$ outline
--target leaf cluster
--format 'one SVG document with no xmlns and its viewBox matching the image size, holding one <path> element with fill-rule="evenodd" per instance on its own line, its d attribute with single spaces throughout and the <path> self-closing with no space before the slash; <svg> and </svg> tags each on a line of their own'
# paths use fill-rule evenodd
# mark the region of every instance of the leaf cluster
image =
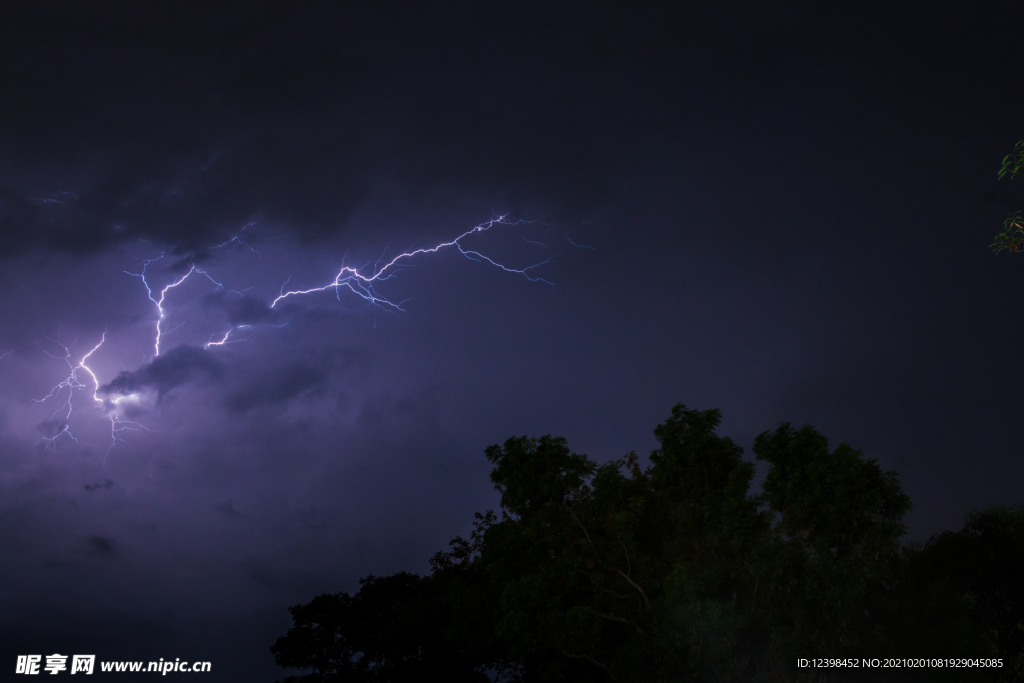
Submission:
<svg viewBox="0 0 1024 683">
<path fill-rule="evenodd" d="M 1024 249 L 1024 223 L 1022 223 L 1021 212 L 1018 211 L 1004 220 L 1003 230 L 996 235 L 993 242 L 990 246 L 997 254 L 1005 250 L 1011 253 L 1017 253 Z M 1024 140 L 1020 140 L 1015 146 L 1012 152 L 1004 157 L 998 176 L 1001 181 L 1004 177 L 1015 178 L 1024 178 Z"/>
<path fill-rule="evenodd" d="M 908 585 L 941 587 L 964 602 L 976 632 L 968 637 L 985 641 L 993 656 L 1003 658 L 1004 665 L 999 678 L 1004 681 L 1024 681 L 1024 564 L 1024 502 L 1011 506 L 995 505 L 983 510 L 970 510 L 966 516 L 963 528 L 959 532 L 945 531 L 935 535 L 912 555 L 907 563 Z"/>
<path fill-rule="evenodd" d="M 753 682 L 833 680 L 837 673 L 796 667 L 798 657 L 1001 656 L 1011 663 L 997 673 L 1004 680 L 1024 680 L 1024 588 L 1018 578 L 1024 555 L 1024 506 L 971 513 L 963 531 L 941 533 L 923 546 L 905 545 L 903 517 L 912 506 L 895 473 L 846 443 L 833 448 L 815 428 L 781 424 L 755 438 L 754 455 L 768 467 L 760 493 L 750 493 L 755 467 L 731 439 L 717 434 L 721 412 L 694 410 L 679 404 L 655 431 L 660 446 L 643 462 L 635 453 L 601 464 L 571 450 L 564 438 L 516 436 L 486 450 L 502 509 L 477 515 L 470 538 L 457 537 L 431 560 L 431 574 L 366 578 L 357 594 L 325 595 L 291 609 L 295 625 L 272 649 L 279 664 L 308 671 L 290 682 L 443 680 L 458 681 L 613 681 L 621 683 L 688 680 Z M 922 680 L 985 680 L 993 671 L 927 670 Z M 865 679 L 883 680 L 875 670 Z"/>
<path fill-rule="evenodd" d="M 384 577 L 369 576 L 360 580 L 361 588 L 354 596 L 344 593 L 320 595 L 308 603 L 289 608 L 295 625 L 270 648 L 280 666 L 308 671 L 305 675 L 287 677 L 283 683 L 330 683 L 338 681 L 365 683 L 398 683 L 422 681 L 424 669 L 442 672 L 444 676 L 432 679 L 463 683 L 487 683 L 488 679 L 481 671 L 480 663 L 462 649 L 445 639 L 438 627 L 437 618 L 445 614 L 446 595 L 439 583 L 406 571 Z"/>
<path fill-rule="evenodd" d="M 1011 253 L 1017 253 L 1024 249 L 1024 224 L 1022 221 L 1021 213 L 1019 210 L 1004 220 L 1003 230 L 995 236 L 994 241 L 990 246 L 997 254 L 1005 250 Z"/>
<path fill-rule="evenodd" d="M 1012 152 L 1004 157 L 998 176 L 999 180 L 1008 175 L 1012 178 L 1015 177 L 1020 177 L 1024 178 L 1024 139 L 1017 142 Z"/>
</svg>

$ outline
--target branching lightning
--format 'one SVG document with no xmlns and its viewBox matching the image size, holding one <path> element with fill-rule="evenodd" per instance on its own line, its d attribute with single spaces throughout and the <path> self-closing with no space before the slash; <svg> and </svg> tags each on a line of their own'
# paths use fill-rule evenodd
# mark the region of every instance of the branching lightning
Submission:
<svg viewBox="0 0 1024 683">
<path fill-rule="evenodd" d="M 241 338 L 229 340 L 229 337 L 233 331 L 243 329 L 251 328 L 251 325 L 238 325 L 230 328 L 222 337 L 219 341 L 213 341 L 215 334 L 211 336 L 209 341 L 203 347 L 208 349 L 213 346 L 223 346 L 227 344 L 238 343 L 250 340 L 257 335 L 254 333 L 250 333 Z"/>
<path fill-rule="evenodd" d="M 167 253 L 163 253 L 157 258 L 144 261 L 141 272 L 135 273 L 123 271 L 127 274 L 139 278 L 145 287 L 149 299 L 156 307 L 158 313 L 155 328 L 154 356 L 159 356 L 161 338 L 164 333 L 161 328 L 166 315 L 163 305 L 168 291 L 184 283 L 188 277 L 194 273 L 200 273 L 206 277 L 219 288 L 223 289 L 223 285 L 214 280 L 206 271 L 200 269 L 193 263 L 188 271 L 177 280 L 167 285 L 161 290 L 159 299 L 154 298 L 152 289 L 146 279 L 146 269 L 150 264 L 163 258 Z"/>
<path fill-rule="evenodd" d="M 400 266 L 400 262 L 421 254 L 429 254 L 453 247 L 470 260 L 487 263 L 510 273 L 519 274 L 534 282 L 541 282 L 553 286 L 548 280 L 530 275 L 528 271 L 535 269 L 551 261 L 554 256 L 522 269 L 517 269 L 506 266 L 474 250 L 468 250 L 462 246 L 461 241 L 472 235 L 485 232 L 496 225 L 516 225 L 524 221 L 512 222 L 505 221 L 505 216 L 498 216 L 469 230 L 450 241 L 441 243 L 429 248 L 421 248 L 403 252 L 381 267 L 376 263 L 370 275 L 363 275 L 358 269 L 348 266 L 343 266 L 331 282 L 323 286 L 301 290 L 283 291 L 283 284 L 280 295 L 270 304 L 271 310 L 281 301 L 289 297 L 324 292 L 332 289 L 337 293 L 340 288 L 345 287 L 353 293 L 374 305 L 402 312 L 401 304 L 396 304 L 381 296 L 374 289 L 374 282 L 388 280 Z"/>
<path fill-rule="evenodd" d="M 66 345 L 55 339 L 48 337 L 43 338 L 60 347 L 64 352 L 63 356 L 57 356 L 44 349 L 45 354 L 55 359 L 62 360 L 68 365 L 69 373 L 65 378 L 51 389 L 47 395 L 40 399 L 33 399 L 33 403 L 43 403 L 51 399 L 60 399 L 66 388 L 68 391 L 63 403 L 51 414 L 51 421 L 63 411 L 62 423 L 58 432 L 51 437 L 45 437 L 46 447 L 55 446 L 58 438 L 65 435 L 77 443 L 78 439 L 71 431 L 69 422 L 73 409 L 72 398 L 75 390 L 83 390 L 87 388 L 80 375 L 80 370 L 89 376 L 93 385 L 93 399 L 101 408 L 105 408 L 106 415 L 111 425 L 111 441 L 108 450 L 121 440 L 117 434 L 124 431 L 154 431 L 137 422 L 121 419 L 112 406 L 116 406 L 120 401 L 134 397 L 134 395 L 121 396 L 111 401 L 106 401 L 99 396 L 100 384 L 96 375 L 86 362 L 106 341 L 106 332 L 104 332 L 99 343 L 87 352 L 76 365 L 71 361 L 71 348 L 74 344 Z"/>
<path fill-rule="evenodd" d="M 342 289 L 346 289 L 374 307 L 395 313 L 404 311 L 402 306 L 408 299 L 396 303 L 377 291 L 378 286 L 412 265 L 411 260 L 420 255 L 437 253 L 443 250 L 456 250 L 467 259 L 490 265 L 509 273 L 521 275 L 529 281 L 555 285 L 532 272 L 553 260 L 553 256 L 523 268 L 511 267 L 463 244 L 471 236 L 485 233 L 496 226 L 522 226 L 528 221 L 507 221 L 505 216 L 497 216 L 447 241 L 427 247 L 410 248 L 385 262 L 383 257 L 360 268 L 343 265 L 332 280 L 325 285 L 303 289 L 286 290 L 290 277 L 282 284 L 276 297 L 267 305 L 270 311 L 286 300 L 331 291 L 340 300 Z M 55 354 L 43 347 L 43 353 L 68 365 L 68 373 L 46 396 L 32 401 L 39 404 L 54 401 L 60 402 L 50 417 L 51 422 L 60 419 L 57 434 L 45 437 L 46 447 L 55 446 L 62 435 L 79 442 L 69 425 L 73 409 L 72 399 L 76 391 L 86 391 L 91 385 L 94 404 L 110 422 L 110 449 L 122 440 L 119 435 L 125 431 L 155 431 L 137 422 L 123 419 L 122 403 L 140 398 L 135 392 L 111 397 L 102 387 L 96 373 L 88 364 L 91 357 L 108 341 L 105 331 L 99 341 L 76 364 L 71 355 L 77 340 L 65 345 L 60 338 L 45 337 L 39 343 L 46 341 L 60 349 L 63 354 Z M 229 290 L 196 263 L 197 253 L 186 255 L 188 270 L 161 288 L 151 284 L 152 274 L 146 270 L 153 264 L 168 257 L 168 251 L 154 258 L 143 260 L 137 273 L 125 269 L 124 273 L 140 280 L 155 311 L 152 359 L 160 356 L 162 343 L 167 335 L 185 325 L 184 321 L 168 329 L 164 327 L 168 316 L 168 294 L 194 275 L 205 277 L 216 289 L 241 295 L 245 290 Z M 214 332 L 203 346 L 207 350 L 249 340 L 258 335 L 254 324 L 234 324 L 222 334 Z M 233 238 L 210 248 L 211 251 L 237 244 L 248 248 L 262 258 L 259 252 L 241 239 L 250 222 Z M 518 234 L 525 242 L 547 248 L 545 244 Z M 258 324 L 281 328 L 285 325 L 263 321 Z M 594 249 L 574 242 L 566 236 L 570 243 L 579 248 Z M 0 355 L 0 360 L 14 352 L 17 348 Z M 39 201 L 59 201 L 44 198 Z"/>
</svg>

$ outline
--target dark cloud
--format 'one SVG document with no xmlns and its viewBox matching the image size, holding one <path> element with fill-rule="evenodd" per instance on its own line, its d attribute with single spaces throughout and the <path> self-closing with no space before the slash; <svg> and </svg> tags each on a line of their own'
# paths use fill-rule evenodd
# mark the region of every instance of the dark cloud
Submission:
<svg viewBox="0 0 1024 683">
<path fill-rule="evenodd" d="M 83 545 L 84 552 L 89 555 L 97 557 L 108 558 L 114 558 L 118 556 L 117 544 L 113 539 L 94 535 L 86 539 Z"/>
<path fill-rule="evenodd" d="M 369 362 L 369 351 L 364 348 L 343 347 L 322 351 L 299 349 L 297 359 L 294 352 L 282 362 L 278 360 L 248 365 L 246 371 L 236 373 L 237 379 L 225 396 L 225 405 L 231 412 L 244 413 L 255 409 L 282 404 L 295 398 L 319 396 L 331 386 L 333 372 L 345 370 Z"/>
<path fill-rule="evenodd" d="M 244 413 L 259 408 L 282 404 L 299 397 L 314 397 L 323 394 L 330 385 L 332 373 L 369 363 L 369 351 L 364 347 L 344 347 L 321 350 L 302 346 L 289 350 L 287 354 L 273 353 L 266 359 L 234 356 L 186 345 L 181 345 L 171 349 L 134 371 L 123 371 L 110 382 L 99 388 L 99 393 L 110 397 L 154 391 L 159 402 L 172 389 L 197 381 L 214 381 L 222 386 L 224 404 L 231 412 Z M 50 420 L 38 426 L 47 438 L 57 435 L 65 425 L 61 420 Z"/>
<path fill-rule="evenodd" d="M 171 389 L 200 378 L 209 379 L 219 378 L 223 373 L 223 365 L 215 356 L 205 349 L 185 345 L 181 345 L 171 349 L 135 371 L 123 371 L 113 380 L 100 388 L 99 392 L 108 395 L 124 395 L 151 390 L 156 391 L 159 401 Z"/>
<path fill-rule="evenodd" d="M 327 385 L 330 368 L 299 362 L 277 368 L 271 372 L 262 373 L 258 381 L 251 382 L 245 390 L 234 393 L 226 398 L 226 404 L 231 411 L 246 412 L 255 408 L 282 403 L 303 394 L 315 394 L 323 391 Z"/>
<path fill-rule="evenodd" d="M 219 290 L 206 296 L 203 302 L 207 307 L 219 309 L 226 313 L 229 321 L 233 326 L 248 326 L 263 323 L 272 324 L 282 324 L 288 320 L 287 314 L 279 310 L 271 309 L 266 301 L 255 297 L 235 292 Z"/>
<path fill-rule="evenodd" d="M 897 469 L 917 506 L 908 522 L 916 539 L 958 524 L 968 506 L 1017 500 L 1023 467 L 1015 413 L 1024 375 L 1009 353 L 1024 336 L 1024 318 L 1013 313 L 1022 264 L 985 248 L 1024 185 L 994 179 L 1000 160 L 1020 137 L 1024 62 L 1004 58 L 1021 25 L 1020 9 L 978 11 L 937 4 L 554 3 L 204 3 L 0 2 L 0 562 L 0 642 L 5 652 L 95 652 L 103 659 L 212 658 L 218 682 L 282 679 L 267 647 L 289 627 L 288 607 L 318 594 L 358 588 L 359 575 L 429 570 L 428 558 L 496 501 L 482 449 L 515 434 L 558 434 L 598 460 L 656 448 L 652 430 L 675 402 L 724 410 L 723 431 L 744 445 L 780 420 L 812 424 Z M 554 290 L 447 252 L 421 259 L 379 288 L 408 311 L 388 316 L 353 295 L 294 297 L 268 308 L 279 287 L 320 287 L 344 264 L 363 264 L 507 212 L 548 224 L 473 237 L 481 251 L 519 263 L 562 249 L 573 256 L 554 262 Z M 116 414 L 143 426 L 113 434 L 83 369 L 69 419 L 53 411 L 68 394 L 37 404 L 68 373 L 61 341 L 76 364 L 106 329 L 106 343 L 90 359 L 107 398 L 135 390 L 167 400 L 122 401 Z M 225 288 L 196 277 L 168 295 L 161 356 L 152 359 L 154 308 L 134 271 L 165 251 L 146 271 L 155 292 L 198 264 Z"/>
<path fill-rule="evenodd" d="M 271 5 L 217 9 L 196 6 L 167 14 L 164 22 L 98 5 L 90 9 L 39 3 L 6 9 L 0 40 L 0 87 L 11 106 L 0 108 L 0 150 L 5 150 L 11 174 L 0 178 L 0 257 L 36 247 L 84 253 L 142 237 L 184 251 L 198 251 L 226 240 L 256 216 L 303 239 L 334 239 L 345 230 L 352 215 L 382 184 L 410 195 L 456 186 L 463 195 L 478 193 L 514 212 L 539 198 L 569 214 L 590 213 L 621 181 L 627 148 L 671 121 L 679 105 L 674 92 L 661 86 L 678 75 L 675 55 L 687 41 L 666 26 L 645 22 L 646 17 L 591 7 L 545 8 L 543 22 L 511 5 L 500 12 L 503 32 L 470 28 L 478 10 L 467 7 L 406 8 L 399 19 L 391 10 L 324 5 L 302 9 Z M 41 158 L 61 173 L 33 174 Z M 584 131 L 574 118 L 583 111 L 589 123 Z M 466 68 L 482 59 L 490 60 L 490 68 Z M 609 35 L 609 18 L 620 29 Z"/>
</svg>

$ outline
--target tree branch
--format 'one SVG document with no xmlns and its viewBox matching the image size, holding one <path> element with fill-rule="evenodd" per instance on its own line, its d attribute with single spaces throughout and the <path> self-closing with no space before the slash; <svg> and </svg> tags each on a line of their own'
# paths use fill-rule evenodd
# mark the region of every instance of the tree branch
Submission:
<svg viewBox="0 0 1024 683">
<path fill-rule="evenodd" d="M 613 681 L 618 681 L 619 679 L 612 671 L 609 667 L 588 655 L 582 654 L 573 654 L 558 646 L 559 651 L 565 656 L 569 658 L 584 659 L 598 666 L 606 671 Z"/>
<path fill-rule="evenodd" d="M 613 568 L 613 570 L 623 577 L 626 581 L 638 591 L 640 595 L 643 599 L 646 607 L 649 609 L 650 605 L 649 600 L 642 588 L 636 583 L 627 575 L 617 568 Z"/>
<path fill-rule="evenodd" d="M 585 527 L 574 512 L 568 505 L 567 503 L 563 501 L 563 506 L 570 514 L 584 533 L 588 542 L 594 550 L 595 554 L 599 563 L 603 566 L 607 566 L 601 558 L 594 543 Z"/>
<path fill-rule="evenodd" d="M 634 626 L 639 634 L 646 636 L 646 633 L 635 621 L 602 613 L 587 607 L 586 610 L 590 613 L 597 617 L 612 621 L 623 623 Z"/>
<path fill-rule="evenodd" d="M 587 576 L 591 579 L 592 583 L 596 588 L 617 598 L 622 599 L 628 599 L 629 595 L 620 594 L 616 592 L 602 586 L 594 579 L 592 575 L 588 573 Z"/>
</svg>

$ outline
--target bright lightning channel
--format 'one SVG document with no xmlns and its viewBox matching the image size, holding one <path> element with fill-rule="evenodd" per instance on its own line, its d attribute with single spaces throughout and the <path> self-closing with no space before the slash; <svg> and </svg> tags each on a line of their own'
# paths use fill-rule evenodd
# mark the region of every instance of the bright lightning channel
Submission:
<svg viewBox="0 0 1024 683">
<path fill-rule="evenodd" d="M 63 380 L 53 387 L 48 395 L 40 399 L 32 399 L 36 403 L 42 403 L 52 398 L 59 399 L 65 389 L 68 389 L 67 399 L 51 415 L 51 421 L 64 410 L 61 429 L 56 435 L 43 439 L 47 442 L 46 449 L 52 444 L 56 449 L 56 442 L 59 437 L 66 435 L 77 444 L 78 440 L 70 430 L 69 420 L 73 410 L 72 399 L 75 390 L 83 390 L 87 388 L 78 372 L 82 371 L 90 377 L 94 387 L 92 398 L 102 408 L 107 407 L 107 402 L 100 398 L 98 394 L 100 384 L 95 373 L 85 362 L 106 342 L 106 332 L 104 332 L 99 343 L 86 353 L 77 364 L 73 364 L 71 357 L 71 347 L 49 337 L 44 338 L 62 347 L 64 354 L 63 358 L 56 356 L 43 349 L 44 353 L 53 358 L 62 360 L 68 365 L 69 373 Z M 124 431 L 154 431 L 137 422 L 122 419 L 117 414 L 116 409 L 108 409 L 107 417 L 111 424 L 111 440 L 108 451 L 119 441 L 124 441 L 117 435 Z M 109 401 L 115 407 L 123 400 L 135 398 L 135 393 Z"/>
<path fill-rule="evenodd" d="M 150 264 L 163 258 L 167 253 L 162 253 L 158 258 L 144 260 L 141 272 L 135 273 L 128 271 L 123 271 L 127 274 L 139 278 L 146 289 L 148 297 L 156 306 L 158 314 L 155 329 L 154 356 L 159 356 L 162 333 L 162 324 L 166 316 L 163 304 L 168 291 L 184 283 L 187 278 L 194 273 L 199 273 L 205 276 L 219 288 L 223 288 L 222 284 L 213 279 L 207 272 L 199 268 L 193 263 L 188 271 L 177 280 L 167 285 L 161 290 L 159 299 L 154 298 L 152 289 L 146 279 L 146 269 Z"/>
<path fill-rule="evenodd" d="M 554 256 L 522 269 L 510 268 L 476 251 L 464 248 L 461 241 L 472 235 L 485 232 L 496 225 L 517 225 L 525 221 L 510 222 L 505 220 L 505 216 L 498 216 L 467 231 L 450 241 L 438 244 L 432 247 L 412 250 L 401 253 L 379 269 L 376 263 L 371 275 L 363 275 L 358 269 L 344 265 L 339 271 L 334 280 L 324 286 L 301 290 L 283 291 L 283 285 L 279 295 L 270 305 L 271 310 L 281 301 L 289 297 L 327 291 L 333 289 L 337 293 L 341 287 L 347 288 L 355 294 L 374 305 L 402 311 L 401 304 L 396 304 L 377 294 L 373 287 L 375 281 L 384 281 L 395 273 L 389 272 L 400 268 L 399 262 L 421 254 L 435 253 L 447 248 L 455 248 L 468 259 L 480 262 L 486 262 L 507 272 L 522 275 L 531 281 L 554 285 L 543 278 L 531 276 L 528 271 L 539 267 L 552 260 Z"/>
<path fill-rule="evenodd" d="M 511 226 L 531 223 L 527 221 L 508 222 L 503 214 L 480 224 L 449 241 L 426 247 L 408 250 L 396 256 L 381 267 L 378 259 L 368 274 L 350 266 L 343 266 L 332 281 L 322 287 L 284 291 L 290 277 L 281 287 L 278 295 L 270 304 L 271 310 L 284 299 L 333 290 L 340 300 L 340 288 L 345 288 L 374 306 L 393 311 L 405 311 L 401 307 L 404 302 L 394 303 L 375 291 L 374 284 L 390 279 L 405 266 L 404 262 L 420 254 L 430 254 L 453 248 L 470 260 L 489 264 L 509 273 L 522 275 L 531 282 L 541 282 L 554 287 L 553 283 L 529 272 L 550 262 L 554 256 L 521 269 L 509 267 L 477 251 L 465 247 L 461 242 L 473 235 L 483 233 L 498 225 Z M 58 438 L 64 435 L 78 443 L 68 424 L 72 411 L 72 397 L 75 391 L 87 389 L 79 371 L 89 376 L 93 385 L 93 400 L 104 409 L 111 424 L 111 441 L 107 451 L 122 439 L 117 435 L 124 431 L 154 431 L 137 422 L 121 419 L 118 413 L 121 402 L 138 398 L 136 393 L 105 399 L 99 396 L 100 383 L 95 373 L 85 362 L 107 341 L 105 331 L 99 343 L 87 352 L 76 365 L 71 361 L 71 347 L 49 337 L 44 338 L 63 348 L 64 357 L 53 355 L 44 349 L 44 353 L 67 364 L 70 373 L 42 399 L 32 399 L 37 403 L 59 398 L 67 388 L 67 397 L 51 416 L 51 420 L 64 410 L 62 427 L 57 434 L 46 439 L 48 445 L 55 445 Z M 219 289 L 225 288 L 208 273 L 192 262 L 188 271 L 162 288 L 157 297 L 147 278 L 147 267 L 167 256 L 166 251 L 155 258 L 144 260 L 140 272 L 123 271 L 140 280 L 156 310 L 153 357 L 160 355 L 162 337 L 185 323 L 166 330 L 162 327 L 168 313 L 164 307 L 168 292 L 181 285 L 194 273 L 204 276 Z M 208 349 L 249 340 L 257 335 L 251 332 L 232 340 L 231 333 L 253 326 L 238 325 L 229 328 L 217 342 L 212 334 L 204 347 Z M 245 246 L 259 255 L 251 246 L 242 241 L 240 234 L 212 249 L 217 249 L 235 243 Z M 570 241 L 574 246 L 593 249 L 584 245 Z M 523 237 L 526 242 L 546 246 Z M 0 358 L 13 353 L 14 349 L 3 354 Z"/>
</svg>

